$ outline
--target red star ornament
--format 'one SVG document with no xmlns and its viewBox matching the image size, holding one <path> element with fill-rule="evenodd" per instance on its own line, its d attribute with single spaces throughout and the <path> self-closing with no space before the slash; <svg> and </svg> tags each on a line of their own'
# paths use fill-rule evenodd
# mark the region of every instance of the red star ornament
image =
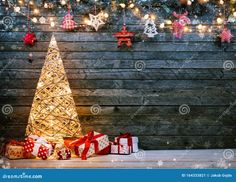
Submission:
<svg viewBox="0 0 236 182">
<path fill-rule="evenodd" d="M 116 37 L 118 41 L 117 45 L 118 43 L 118 48 L 122 46 L 123 45 L 125 45 L 130 48 L 131 46 L 132 48 L 132 43 L 131 39 L 134 37 L 135 33 L 133 32 L 128 32 L 126 28 L 126 24 L 125 26 L 124 24 L 121 31 L 114 34 L 113 33 L 114 37 Z"/>
<path fill-rule="evenodd" d="M 230 43 L 232 38 L 233 38 L 233 36 L 230 30 L 226 28 L 223 28 L 225 29 L 221 32 L 220 36 L 222 44 L 223 42 L 227 42 Z"/>
</svg>

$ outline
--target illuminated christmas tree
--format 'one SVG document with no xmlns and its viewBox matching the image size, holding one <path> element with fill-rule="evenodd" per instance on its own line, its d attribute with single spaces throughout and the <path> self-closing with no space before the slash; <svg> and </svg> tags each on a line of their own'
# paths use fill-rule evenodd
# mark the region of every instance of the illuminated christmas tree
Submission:
<svg viewBox="0 0 236 182">
<path fill-rule="evenodd" d="M 52 36 L 49 46 L 48 51 L 38 84 L 29 117 L 28 124 L 26 131 L 26 135 L 35 134 L 42 136 L 50 140 L 56 140 L 63 137 L 76 137 L 81 136 L 81 131 L 80 124 L 77 113 L 75 103 L 73 99 L 72 94 L 63 64 L 56 41 L 54 36 Z"/>
</svg>

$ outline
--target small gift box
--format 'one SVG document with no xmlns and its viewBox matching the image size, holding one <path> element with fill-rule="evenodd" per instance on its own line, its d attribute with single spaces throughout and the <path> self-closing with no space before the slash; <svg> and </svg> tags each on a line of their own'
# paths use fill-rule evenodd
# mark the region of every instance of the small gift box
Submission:
<svg viewBox="0 0 236 182">
<path fill-rule="evenodd" d="M 68 148 L 63 144 L 61 143 L 59 143 L 55 145 L 54 152 L 53 157 L 54 155 L 53 159 L 63 160 L 67 160 L 71 158 L 71 150 Z"/>
<path fill-rule="evenodd" d="M 138 150 L 138 137 L 132 137 L 130 133 L 124 133 L 126 134 L 121 134 L 120 136 L 115 138 L 115 143 L 122 145 L 127 145 L 131 148 L 131 152 L 135 153 L 138 152 L 139 148 Z"/>
<path fill-rule="evenodd" d="M 74 148 L 76 155 L 80 156 L 82 160 L 86 160 L 86 159 L 94 154 L 102 154 L 104 155 L 106 150 L 106 154 L 108 154 L 109 153 L 110 145 L 109 141 L 108 136 L 97 132 L 92 131 L 91 133 L 90 131 L 87 135 L 80 139 L 76 140 L 70 144 L 75 146 L 74 147 Z"/>
<path fill-rule="evenodd" d="M 5 156 L 10 159 L 20 159 L 31 158 L 32 156 L 31 154 L 24 151 L 24 142 L 21 142 L 13 140 L 11 141 L 6 145 L 5 152 Z"/>
<path fill-rule="evenodd" d="M 111 154 L 126 154 L 127 155 L 131 153 L 131 148 L 127 145 L 111 144 Z"/>
<path fill-rule="evenodd" d="M 52 154 L 53 148 L 51 144 L 46 141 L 43 137 L 39 137 L 35 135 L 31 135 L 25 139 L 24 148 L 24 149 L 27 153 L 31 153 L 33 155 L 43 159 L 44 160 L 45 160 Z"/>
<path fill-rule="evenodd" d="M 57 152 L 57 159 L 60 160 L 67 160 L 71 158 L 71 151 L 70 150 L 66 148 L 63 148 L 58 151 Z"/>
</svg>

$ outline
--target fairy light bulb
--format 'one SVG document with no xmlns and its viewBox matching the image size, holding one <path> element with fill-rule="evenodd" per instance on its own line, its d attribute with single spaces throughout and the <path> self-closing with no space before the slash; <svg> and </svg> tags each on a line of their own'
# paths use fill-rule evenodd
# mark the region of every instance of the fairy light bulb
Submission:
<svg viewBox="0 0 236 182">
<path fill-rule="evenodd" d="M 218 17 L 216 21 L 217 21 L 217 24 L 222 24 L 223 23 L 223 19 L 220 17 Z"/>
<path fill-rule="evenodd" d="M 53 27 L 55 27 L 55 22 L 51 21 L 53 22 L 50 22 L 50 26 Z"/>
<path fill-rule="evenodd" d="M 32 1 L 30 1 L 29 4 L 32 5 L 35 3 Z"/>
<path fill-rule="evenodd" d="M 135 4 L 134 6 L 134 3 L 131 3 L 129 6 L 129 8 L 132 8 L 130 9 L 134 8 Z"/>
<path fill-rule="evenodd" d="M 139 10 L 136 6 L 135 11 L 137 14 L 139 11 Z"/>
<path fill-rule="evenodd" d="M 192 4 L 191 0 L 188 0 L 187 3 L 188 6 L 192 5 Z"/>
<path fill-rule="evenodd" d="M 233 16 L 236 17 L 236 12 L 233 12 Z"/>
<path fill-rule="evenodd" d="M 20 4 L 23 4 L 23 1 L 22 0 L 18 0 L 19 5 Z"/>
<path fill-rule="evenodd" d="M 84 23 L 88 25 L 90 25 L 90 20 L 88 19 L 84 19 Z"/>
<path fill-rule="evenodd" d="M 123 9 L 127 6 L 123 3 L 118 4 L 122 7 L 120 8 L 124 8 Z"/>
<path fill-rule="evenodd" d="M 145 21 L 146 20 L 149 18 L 149 14 L 146 14 L 144 17 Z"/>
<path fill-rule="evenodd" d="M 162 22 L 159 27 L 162 28 L 166 27 L 165 26 L 164 22 L 163 24 Z"/>
<path fill-rule="evenodd" d="M 39 10 L 38 9 L 34 9 L 33 13 L 34 11 L 34 14 L 39 14 Z"/>
<path fill-rule="evenodd" d="M 105 12 L 104 15 L 105 18 L 108 18 L 109 16 L 109 14 Z"/>
<path fill-rule="evenodd" d="M 18 13 L 19 11 L 20 13 L 20 7 L 14 7 L 14 11 Z"/>
<path fill-rule="evenodd" d="M 223 2 L 225 1 L 221 0 L 219 2 L 219 4 L 223 5 L 225 3 Z"/>
<path fill-rule="evenodd" d="M 155 18 L 157 17 L 153 14 L 149 16 L 151 17 L 150 18 L 153 20 L 157 19 Z"/>
<path fill-rule="evenodd" d="M 203 26 L 201 25 L 203 24 L 199 24 L 197 27 L 198 30 L 201 31 Z"/>
<path fill-rule="evenodd" d="M 189 29 L 186 25 L 184 28 L 184 32 L 188 32 L 189 30 Z"/>
<path fill-rule="evenodd" d="M 171 25 L 173 23 L 171 22 L 173 21 L 169 20 L 164 21 L 167 23 L 165 24 Z"/>
<path fill-rule="evenodd" d="M 66 4 L 66 1 L 65 0 L 61 0 L 61 4 L 64 5 Z"/>
<path fill-rule="evenodd" d="M 33 19 L 32 17 L 32 22 L 37 23 L 37 18 L 35 16 Z"/>
<path fill-rule="evenodd" d="M 46 2 L 44 5 L 44 8 L 48 8 L 48 4 Z"/>
</svg>

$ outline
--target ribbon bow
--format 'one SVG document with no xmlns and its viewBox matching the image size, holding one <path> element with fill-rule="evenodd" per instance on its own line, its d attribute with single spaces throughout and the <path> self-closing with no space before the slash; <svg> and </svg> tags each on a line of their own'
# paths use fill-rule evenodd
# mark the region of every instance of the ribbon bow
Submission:
<svg viewBox="0 0 236 182">
<path fill-rule="evenodd" d="M 117 137 L 116 141 L 118 145 L 120 145 L 120 139 L 123 138 L 127 138 L 127 143 L 130 148 L 131 146 L 131 151 L 133 151 L 133 146 L 132 135 L 129 133 L 125 133 L 123 134 L 119 134 L 121 135 Z M 119 151 L 119 147 L 118 148 L 118 153 Z"/>
<path fill-rule="evenodd" d="M 92 143 L 94 144 L 94 149 L 96 154 L 99 150 L 99 146 L 98 148 L 99 144 L 98 141 L 96 139 L 104 135 L 105 134 L 99 134 L 95 135 L 94 131 L 92 131 L 87 134 L 87 135 L 80 139 L 77 139 L 69 144 L 74 146 L 74 148 L 76 155 L 79 155 L 79 152 L 78 147 L 83 144 L 84 144 L 84 148 L 81 154 L 81 158 L 82 160 L 86 160 L 87 158 L 87 156 L 86 156 Z"/>
</svg>

